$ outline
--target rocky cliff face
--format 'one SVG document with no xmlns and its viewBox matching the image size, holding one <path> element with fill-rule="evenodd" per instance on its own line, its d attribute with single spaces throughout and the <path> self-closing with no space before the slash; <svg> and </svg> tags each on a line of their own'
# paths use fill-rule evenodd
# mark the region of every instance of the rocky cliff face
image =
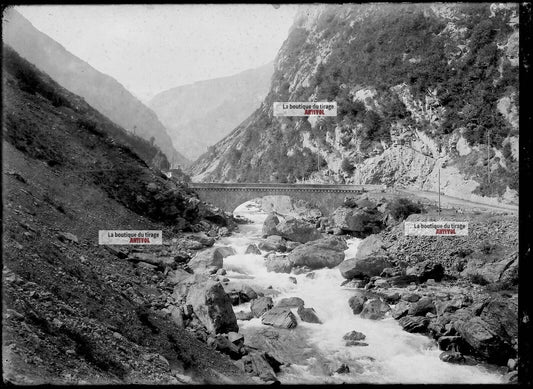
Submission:
<svg viewBox="0 0 533 389">
<path fill-rule="evenodd" d="M 233 76 L 197 82 L 193 84 L 181 86 L 164 91 L 157 95 L 149 102 L 149 106 L 158 116 L 161 121 L 166 127 L 176 148 L 181 151 L 187 158 L 194 160 L 207 151 L 208 147 L 213 145 L 225 136 L 258 108 L 269 90 L 271 77 L 274 69 L 272 62 L 261 67 L 244 71 Z"/>
<path fill-rule="evenodd" d="M 332 5 L 310 6 L 299 13 L 287 39 L 278 53 L 270 91 L 259 109 L 195 163 L 191 170 L 195 181 L 301 182 L 380 183 L 415 189 L 437 191 L 440 167 L 441 191 L 449 195 L 473 199 L 487 196 L 511 202 L 516 201 L 518 194 L 518 11 L 516 4 L 485 4 L 351 5 Z M 339 115 L 335 118 L 273 117 L 272 103 L 278 101 L 314 101 L 337 101 Z"/>
<path fill-rule="evenodd" d="M 36 29 L 30 22 L 13 9 L 8 9 L 4 14 L 3 25 L 3 41 L 8 44 L 23 57 L 46 73 L 62 86 L 74 93 L 82 97 L 93 107 L 122 127 L 149 141 L 153 141 L 165 154 L 171 164 L 186 165 L 189 161 L 175 150 L 165 128 L 158 120 L 156 114 L 138 100 L 115 79 L 98 71 L 82 60 L 69 52 L 62 46 L 45 34 Z"/>
</svg>

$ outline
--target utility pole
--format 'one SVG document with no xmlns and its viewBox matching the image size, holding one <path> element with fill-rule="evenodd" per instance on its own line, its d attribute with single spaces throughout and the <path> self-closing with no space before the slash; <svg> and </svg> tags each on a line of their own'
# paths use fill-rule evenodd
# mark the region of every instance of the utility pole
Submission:
<svg viewBox="0 0 533 389">
<path fill-rule="evenodd" d="M 490 185 L 490 147 L 489 143 L 490 131 L 489 129 L 487 132 L 487 169 L 488 185 Z"/>
<path fill-rule="evenodd" d="M 439 162 L 438 179 L 438 212 L 440 216 L 441 208 L 441 200 L 440 198 L 441 194 L 440 181 L 441 183 L 440 174 L 440 164 Z"/>
</svg>

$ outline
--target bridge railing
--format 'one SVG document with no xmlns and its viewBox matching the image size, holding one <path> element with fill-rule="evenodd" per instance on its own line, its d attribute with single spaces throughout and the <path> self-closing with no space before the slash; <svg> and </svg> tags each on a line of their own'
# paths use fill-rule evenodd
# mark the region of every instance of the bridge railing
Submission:
<svg viewBox="0 0 533 389">
<path fill-rule="evenodd" d="M 232 189 L 236 190 L 240 189 L 243 190 L 270 190 L 274 189 L 293 190 L 327 190 L 350 191 L 367 191 L 382 190 L 386 189 L 386 185 L 379 185 L 371 184 L 357 185 L 335 184 L 294 184 L 272 183 L 189 183 L 189 187 L 196 189 Z"/>
</svg>

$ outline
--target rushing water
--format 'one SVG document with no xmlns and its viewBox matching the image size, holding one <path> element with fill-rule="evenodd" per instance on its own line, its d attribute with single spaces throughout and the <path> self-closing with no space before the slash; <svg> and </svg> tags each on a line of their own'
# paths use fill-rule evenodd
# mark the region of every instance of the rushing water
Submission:
<svg viewBox="0 0 533 389">
<path fill-rule="evenodd" d="M 293 330 L 281 330 L 301 332 L 301 336 L 294 338 L 293 343 L 285 346 L 303 350 L 301 356 L 288 367 L 283 367 L 277 378 L 283 383 L 355 383 L 359 382 L 376 383 L 502 383 L 502 376 L 479 366 L 462 366 L 442 362 L 439 358 L 440 351 L 434 341 L 422 335 L 405 332 L 394 319 L 375 320 L 363 319 L 353 314 L 347 302 L 353 291 L 339 287 L 343 279 L 337 268 L 314 270 L 315 276 L 313 280 L 304 274 L 296 275 L 267 272 L 262 255 L 243 254 L 250 243 L 256 243 L 260 240 L 262 223 L 266 216 L 256 204 L 249 202 L 240 206 L 234 213 L 249 218 L 254 224 L 240 225 L 240 232 L 220 241 L 217 245 L 231 245 L 238 254 L 225 258 L 224 263 L 228 279 L 245 283 L 257 290 L 265 290 L 269 287 L 281 293 L 273 296 L 274 304 L 282 298 L 296 296 L 303 299 L 306 307 L 313 307 L 323 324 L 303 323 L 294 310 L 299 325 Z M 345 346 L 342 336 L 353 330 L 365 333 L 367 346 Z M 256 331 L 271 327 L 261 324 L 261 320 L 256 318 L 249 321 L 238 321 L 240 330 L 246 337 Z M 348 241 L 347 257 L 352 257 L 360 241 L 354 237 Z M 350 367 L 350 373 L 329 375 L 331 370 L 335 370 L 344 363 Z M 249 303 L 236 306 L 234 311 L 249 310 Z M 296 278 L 297 284 L 292 283 L 288 276 Z M 325 369 L 318 365 L 330 367 Z"/>
</svg>

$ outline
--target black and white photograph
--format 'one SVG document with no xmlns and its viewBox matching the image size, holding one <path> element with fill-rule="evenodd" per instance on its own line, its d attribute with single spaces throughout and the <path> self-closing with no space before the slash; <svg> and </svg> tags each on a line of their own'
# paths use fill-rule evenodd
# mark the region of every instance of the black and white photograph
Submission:
<svg viewBox="0 0 533 389">
<path fill-rule="evenodd" d="M 529 66 L 524 66 L 524 42 L 530 42 L 531 3 L 394 3 L 380 2 L 331 4 L 138 4 L 2 5 L 2 381 L 10 385 L 145 385 L 532 384 L 528 354 L 533 350 L 524 336 L 533 332 L 523 300 L 528 282 L 523 246 L 527 235 L 519 191 L 528 203 L 523 156 L 530 151 L 519 134 L 530 130 L 519 110 L 531 111 L 524 99 Z"/>
</svg>

